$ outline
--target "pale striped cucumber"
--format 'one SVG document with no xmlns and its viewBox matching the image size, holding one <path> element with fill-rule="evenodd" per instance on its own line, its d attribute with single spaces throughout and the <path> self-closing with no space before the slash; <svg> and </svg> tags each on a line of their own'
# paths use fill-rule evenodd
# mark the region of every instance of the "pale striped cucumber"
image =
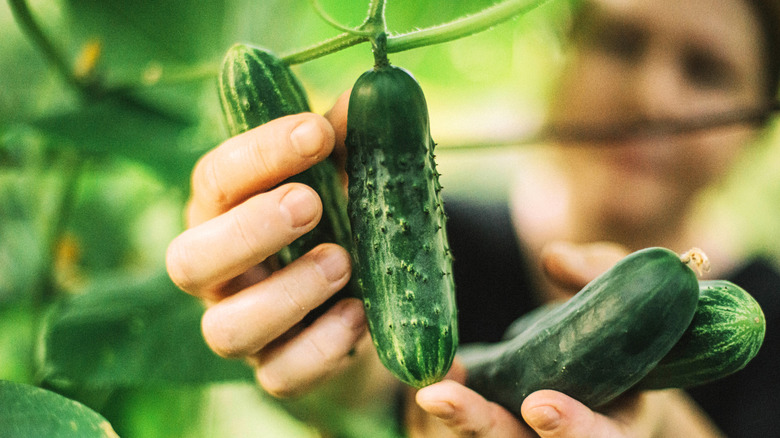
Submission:
<svg viewBox="0 0 780 438">
<path fill-rule="evenodd" d="M 756 356 L 763 342 L 766 328 L 765 316 L 758 302 L 745 290 L 733 283 L 725 280 L 700 281 L 700 291 L 699 302 L 692 323 L 675 346 L 636 387 L 643 389 L 682 388 L 692 387 L 717 380 L 742 369 Z"/>
<path fill-rule="evenodd" d="M 386 59 L 359 77 L 352 90 L 349 102 L 346 144 L 349 191 L 348 209 L 353 233 L 354 276 L 362 293 L 371 335 L 382 363 L 403 382 L 416 387 L 422 387 L 441 380 L 451 366 L 458 340 L 452 261 L 446 236 L 445 219 L 433 151 L 426 100 L 419 84 L 406 70 L 388 64 Z"/>
<path fill-rule="evenodd" d="M 288 66 L 270 51 L 243 44 L 235 44 L 228 51 L 224 59 L 219 77 L 219 95 L 229 134 L 234 136 L 280 117 L 309 111 L 309 104 L 304 88 Z M 351 241 L 349 222 L 346 212 L 346 194 L 337 168 L 329 158 L 285 182 L 300 182 L 313 188 L 321 198 L 323 209 L 322 219 L 315 228 L 279 252 L 278 257 L 282 265 L 288 264 L 321 243 L 334 242 L 350 249 Z"/>
</svg>

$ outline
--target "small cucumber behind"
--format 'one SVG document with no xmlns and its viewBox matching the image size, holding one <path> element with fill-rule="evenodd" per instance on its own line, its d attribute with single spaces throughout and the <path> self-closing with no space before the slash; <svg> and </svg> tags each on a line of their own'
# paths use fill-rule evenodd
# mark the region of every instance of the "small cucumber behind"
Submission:
<svg viewBox="0 0 780 438">
<path fill-rule="evenodd" d="M 672 350 L 636 385 L 639 389 L 687 388 L 714 381 L 727 376 L 744 368 L 757 354 L 763 342 L 766 329 L 766 322 L 764 314 L 758 302 L 745 290 L 733 283 L 725 280 L 700 281 L 700 290 L 699 303 L 692 323 Z"/>
<path fill-rule="evenodd" d="M 269 51 L 243 44 L 236 44 L 227 51 L 219 78 L 219 95 L 230 135 L 237 135 L 280 117 L 310 111 L 307 95 L 301 83 L 285 63 Z M 337 168 L 331 160 L 327 159 L 287 181 L 300 182 L 313 188 L 321 198 L 324 212 L 320 223 L 311 231 L 294 242 L 278 254 L 282 265 L 288 264 L 321 243 L 334 242 L 347 248 L 351 246 L 349 220 L 346 214 L 346 194 Z"/>
<path fill-rule="evenodd" d="M 224 58 L 218 84 L 219 95 L 228 130 L 232 137 L 280 117 L 309 111 L 308 98 L 301 83 L 285 63 L 274 54 L 264 49 L 243 44 L 234 44 Z M 338 169 L 330 159 L 326 159 L 286 181 L 303 183 L 314 189 L 320 196 L 323 208 L 322 218 L 316 227 L 281 250 L 276 256 L 283 267 L 322 243 L 334 242 L 350 250 L 352 242 L 346 207 L 346 193 Z M 351 282 L 345 289 L 332 297 L 328 303 L 309 313 L 304 321 L 308 323 L 328 308 L 331 303 L 345 296 L 356 296 L 355 285 Z"/>
</svg>

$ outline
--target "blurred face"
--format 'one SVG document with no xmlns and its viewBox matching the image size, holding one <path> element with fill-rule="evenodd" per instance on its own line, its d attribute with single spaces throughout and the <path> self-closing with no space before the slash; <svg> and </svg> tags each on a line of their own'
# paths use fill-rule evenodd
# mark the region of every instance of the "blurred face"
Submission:
<svg viewBox="0 0 780 438">
<path fill-rule="evenodd" d="M 687 118 L 764 104 L 765 94 L 763 41 L 758 20 L 745 0 L 593 0 L 588 2 L 574 36 L 575 52 L 563 74 L 557 99 L 549 115 L 552 121 L 580 122 L 601 126 L 624 120 Z M 743 124 L 678 135 L 635 135 L 589 144 L 561 146 L 561 155 L 582 199 L 611 220 L 640 223 L 686 206 L 700 190 L 723 176 L 752 135 L 754 128 Z"/>
</svg>

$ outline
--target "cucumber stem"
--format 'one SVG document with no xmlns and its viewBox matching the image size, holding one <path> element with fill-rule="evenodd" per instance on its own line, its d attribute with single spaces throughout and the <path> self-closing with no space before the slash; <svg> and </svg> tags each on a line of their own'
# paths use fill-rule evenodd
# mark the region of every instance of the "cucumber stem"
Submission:
<svg viewBox="0 0 780 438">
<path fill-rule="evenodd" d="M 361 29 L 369 31 L 375 63 L 374 68 L 377 69 L 385 68 L 390 64 L 387 55 L 387 40 L 385 10 L 385 0 L 371 0 L 367 19 Z"/>
<path fill-rule="evenodd" d="M 681 261 L 686 264 L 693 264 L 693 268 L 697 271 L 698 275 L 701 277 L 704 273 L 709 271 L 711 266 L 708 258 L 702 250 L 698 248 L 692 248 L 680 256 Z"/>
<path fill-rule="evenodd" d="M 374 67 L 375 70 L 386 68 L 390 65 L 389 60 L 387 54 L 387 36 L 385 32 L 381 32 L 371 39 L 372 46 L 372 50 L 374 57 L 375 62 Z"/>
</svg>

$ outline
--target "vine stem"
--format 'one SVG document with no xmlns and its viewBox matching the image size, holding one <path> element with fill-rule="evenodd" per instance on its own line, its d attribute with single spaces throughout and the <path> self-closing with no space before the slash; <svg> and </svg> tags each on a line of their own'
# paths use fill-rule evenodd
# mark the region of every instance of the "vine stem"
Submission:
<svg viewBox="0 0 780 438">
<path fill-rule="evenodd" d="M 490 28 L 517 16 L 525 14 L 541 6 L 551 0 L 506 0 L 478 12 L 443 24 L 403 34 L 393 37 L 388 37 L 387 44 L 388 53 L 398 52 L 424 46 L 439 44 L 475 34 Z"/>
<path fill-rule="evenodd" d="M 347 32 L 341 34 L 310 47 L 294 53 L 282 56 L 282 61 L 289 65 L 299 64 L 330 54 L 367 41 L 370 39 L 367 35 L 355 34 Z"/>
<path fill-rule="evenodd" d="M 387 35 L 386 49 L 388 53 L 393 53 L 430 45 L 439 44 L 475 34 L 488 29 L 512 18 L 530 12 L 551 0 L 505 0 L 471 15 L 466 16 L 435 26 L 393 36 Z M 360 32 L 346 32 L 338 36 L 297 52 L 284 56 L 283 61 L 290 65 L 303 63 L 369 40 L 367 36 Z M 358 30 L 364 32 L 366 27 L 372 25 L 372 17 L 381 15 L 384 29 L 384 0 L 372 0 L 370 7 L 367 21 Z"/>
<path fill-rule="evenodd" d="M 86 91 L 88 88 L 88 84 L 77 77 L 73 72 L 65 58 L 41 28 L 33 17 L 26 0 L 9 0 L 11 11 L 15 19 L 22 29 L 34 42 L 41 50 L 44 55 L 67 82 L 79 90 Z"/>
</svg>

